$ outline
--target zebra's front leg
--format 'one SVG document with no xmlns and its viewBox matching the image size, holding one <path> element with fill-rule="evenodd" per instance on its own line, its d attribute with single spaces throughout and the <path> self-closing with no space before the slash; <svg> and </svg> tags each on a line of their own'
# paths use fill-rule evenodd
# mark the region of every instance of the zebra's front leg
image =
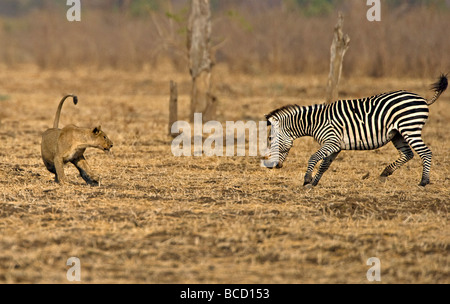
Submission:
<svg viewBox="0 0 450 304">
<path fill-rule="evenodd" d="M 340 150 L 339 146 L 335 145 L 325 145 L 310 157 L 308 164 L 308 166 L 304 179 L 304 186 L 311 185 L 309 184 L 315 185 L 311 182 L 313 182 L 313 178 L 312 174 L 315 167 L 318 162 L 326 158 L 330 158 L 332 155 L 337 154 L 331 159 L 335 160 L 334 159 L 340 151 Z M 317 182 L 319 181 L 322 175 L 329 167 L 331 163 L 331 162 L 327 165 L 326 166 L 326 161 L 322 169 L 322 165 L 321 168 L 323 171 L 318 177 Z M 319 168 L 319 172 L 318 175 L 320 173 L 320 169 Z M 323 170 L 325 168 L 327 169 Z"/>
<path fill-rule="evenodd" d="M 339 152 L 336 152 L 327 157 L 323 160 L 319 169 L 313 180 L 312 184 L 313 186 L 317 186 L 322 176 L 329 168 L 331 164 L 336 158 L 338 156 Z"/>
</svg>

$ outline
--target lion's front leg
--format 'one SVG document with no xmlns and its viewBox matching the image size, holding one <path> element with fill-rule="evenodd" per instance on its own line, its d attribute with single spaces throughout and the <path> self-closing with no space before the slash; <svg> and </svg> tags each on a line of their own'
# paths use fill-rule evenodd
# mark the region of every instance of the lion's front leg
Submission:
<svg viewBox="0 0 450 304">
<path fill-rule="evenodd" d="M 78 170 L 81 176 L 85 181 L 88 184 L 94 186 L 98 186 L 99 177 L 91 170 L 84 156 L 80 156 L 82 157 L 72 162 Z"/>
</svg>

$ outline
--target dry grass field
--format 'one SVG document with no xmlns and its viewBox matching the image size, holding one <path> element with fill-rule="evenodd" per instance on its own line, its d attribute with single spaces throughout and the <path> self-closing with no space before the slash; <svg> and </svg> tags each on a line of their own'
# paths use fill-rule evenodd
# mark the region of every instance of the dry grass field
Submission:
<svg viewBox="0 0 450 304">
<path fill-rule="evenodd" d="M 431 109 L 430 118 L 424 130 L 424 139 L 433 152 L 431 184 L 425 188 L 419 187 L 422 164 L 417 156 L 384 183 L 377 178 L 385 166 L 397 158 L 396 149 L 390 144 L 376 151 L 342 152 L 315 189 L 303 189 L 302 184 L 308 158 L 319 147 L 309 138 L 297 140 L 282 170 L 268 170 L 260 167 L 258 157 L 173 157 L 170 148 L 172 139 L 167 133 L 169 80 L 177 80 L 179 87 L 179 114 L 181 121 L 188 118 L 190 80 L 187 72 L 169 68 L 135 73 L 113 70 L 44 70 L 27 66 L 0 70 L 0 283 L 66 283 L 67 258 L 78 257 L 81 263 L 81 283 L 368 283 L 366 261 L 373 256 L 381 260 L 381 283 L 450 283 L 448 210 L 450 201 L 450 91 L 446 92 Z M 217 66 L 214 72 L 219 106 L 219 120 L 262 120 L 264 114 L 285 104 L 296 103 L 303 105 L 322 102 L 327 76 L 275 75 L 246 76 L 233 74 L 224 67 Z M 76 107 L 69 100 L 63 108 L 60 125 L 94 126 L 99 124 L 115 144 L 110 154 L 91 149 L 86 154 L 89 163 L 102 177 L 100 187 L 87 186 L 72 165 L 65 168 L 70 183 L 63 187 L 56 184 L 40 159 L 40 134 L 52 124 L 57 105 L 63 93 L 76 93 L 80 100 Z M 427 88 L 436 79 L 373 79 L 349 78 L 345 75 L 340 89 L 342 97 L 361 97 L 396 89 L 407 89 L 428 97 L 431 93 Z"/>
</svg>

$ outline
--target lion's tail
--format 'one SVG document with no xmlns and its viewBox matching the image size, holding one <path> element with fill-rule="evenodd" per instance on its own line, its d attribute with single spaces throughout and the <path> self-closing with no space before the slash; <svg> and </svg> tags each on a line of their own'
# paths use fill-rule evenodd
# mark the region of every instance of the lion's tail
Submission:
<svg viewBox="0 0 450 304">
<path fill-rule="evenodd" d="M 59 120 L 62 107 L 64 102 L 68 97 L 72 97 L 73 99 L 74 104 L 76 105 L 78 101 L 78 99 L 76 95 L 69 94 L 69 95 L 64 96 L 61 100 L 57 109 L 53 126 L 53 128 L 58 128 Z"/>
</svg>

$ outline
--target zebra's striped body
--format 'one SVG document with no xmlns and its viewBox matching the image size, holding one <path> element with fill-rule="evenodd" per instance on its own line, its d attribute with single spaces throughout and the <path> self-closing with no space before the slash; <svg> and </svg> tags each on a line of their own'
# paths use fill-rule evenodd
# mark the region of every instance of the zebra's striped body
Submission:
<svg viewBox="0 0 450 304">
<path fill-rule="evenodd" d="M 385 177 L 390 175 L 397 169 L 413 157 L 413 149 L 420 156 L 423 162 L 423 172 L 421 185 L 424 186 L 429 183 L 429 174 L 431 163 L 431 152 L 421 138 L 422 129 L 428 118 L 430 104 L 434 103 L 447 87 L 448 82 L 446 76 L 441 76 L 439 82 L 434 85 L 435 95 L 431 100 L 427 100 L 416 94 L 405 91 L 398 91 L 376 95 L 368 98 L 353 100 L 340 100 L 330 104 L 325 104 L 302 107 L 295 105 L 287 106 L 274 111 L 266 116 L 274 134 L 270 147 L 270 156 L 266 166 L 281 168 L 283 163 L 295 139 L 304 136 L 312 136 L 322 147 L 310 158 L 305 178 L 305 185 L 310 184 L 317 185 L 322 175 L 329 167 L 341 150 L 370 150 L 379 148 L 392 141 L 400 153 L 400 158 L 385 169 L 381 175 Z M 318 172 L 313 181 L 312 173 L 316 164 L 319 160 L 323 160 Z"/>
</svg>

